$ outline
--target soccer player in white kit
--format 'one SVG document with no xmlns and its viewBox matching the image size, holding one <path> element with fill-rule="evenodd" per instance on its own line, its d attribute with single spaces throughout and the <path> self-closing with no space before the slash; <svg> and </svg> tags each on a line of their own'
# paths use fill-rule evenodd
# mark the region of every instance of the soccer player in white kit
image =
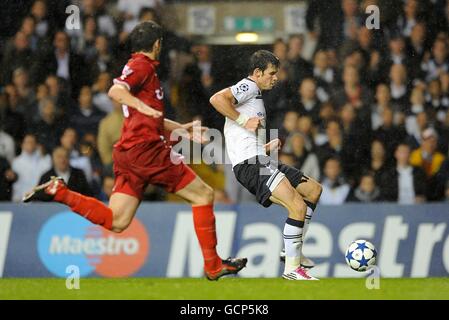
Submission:
<svg viewBox="0 0 449 320">
<path fill-rule="evenodd" d="M 249 66 L 249 75 L 230 88 L 223 89 L 212 96 L 210 102 L 216 110 L 226 117 L 224 130 L 227 151 L 233 167 L 233 171 L 238 181 L 247 189 L 256 196 L 259 203 L 266 207 L 274 203 L 284 206 L 288 211 L 288 217 L 285 223 L 283 233 L 285 252 L 285 265 L 282 277 L 288 280 L 318 280 L 308 274 L 308 268 L 313 267 L 313 262 L 303 256 L 302 251 L 303 240 L 308 229 L 312 215 L 321 194 L 322 188 L 318 182 L 306 176 L 296 168 L 286 165 L 267 155 L 266 153 L 280 148 L 280 139 L 275 139 L 265 144 L 266 111 L 260 90 L 271 90 L 277 81 L 277 74 L 279 66 L 279 59 L 271 52 L 264 50 L 259 50 L 251 56 Z"/>
</svg>

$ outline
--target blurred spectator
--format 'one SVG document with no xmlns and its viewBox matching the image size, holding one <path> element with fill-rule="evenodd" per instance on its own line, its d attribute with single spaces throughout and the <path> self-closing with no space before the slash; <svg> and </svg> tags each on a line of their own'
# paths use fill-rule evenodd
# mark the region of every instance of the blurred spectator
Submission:
<svg viewBox="0 0 449 320">
<path fill-rule="evenodd" d="M 32 78 L 35 83 L 40 83 L 44 81 L 48 75 L 55 75 L 65 80 L 70 85 L 72 92 L 72 97 L 76 97 L 78 94 L 81 87 L 88 82 L 86 72 L 87 68 L 83 57 L 75 53 L 70 50 L 70 37 L 63 31 L 59 31 L 55 34 L 52 47 L 42 52 L 34 61 L 32 69 Z"/>
<path fill-rule="evenodd" d="M 35 20 L 33 16 L 26 16 L 22 21 L 21 26 L 19 31 L 23 32 L 25 34 L 29 41 L 31 50 L 34 52 L 37 50 L 39 43 L 39 37 L 36 33 L 35 26 L 36 28 Z"/>
<path fill-rule="evenodd" d="M 87 61 L 91 69 L 89 75 L 90 80 L 98 79 L 99 75 L 107 72 L 115 74 L 119 73 L 118 67 L 119 65 L 117 59 L 111 51 L 111 46 L 109 40 L 103 35 L 98 35 L 95 39 L 95 49 L 91 57 Z"/>
<path fill-rule="evenodd" d="M 315 129 L 313 125 L 312 120 L 309 116 L 303 116 L 298 119 L 297 124 L 297 131 L 298 131 L 303 134 L 306 140 L 307 145 L 310 145 L 311 150 L 315 149 Z"/>
<path fill-rule="evenodd" d="M 300 116 L 311 116 L 312 120 L 315 125 L 319 123 L 320 121 L 319 117 L 320 109 L 321 104 L 317 98 L 316 93 L 316 84 L 313 78 L 305 78 L 301 83 L 299 87 L 299 100 L 293 106 Z"/>
<path fill-rule="evenodd" d="M 393 120 L 393 111 L 389 108 L 384 108 L 382 114 L 382 125 L 378 129 L 373 132 L 373 138 L 382 142 L 385 147 L 387 155 L 393 155 L 394 151 L 399 143 L 405 141 L 407 137 L 407 133 L 404 127 L 399 127 L 394 125 Z"/>
<path fill-rule="evenodd" d="M 288 47 L 284 40 L 281 38 L 277 38 L 273 44 L 273 50 L 272 50 L 274 54 L 280 61 L 281 65 L 285 64 L 287 60 Z"/>
<path fill-rule="evenodd" d="M 84 195 L 91 196 L 92 194 L 91 190 L 84 174 L 82 170 L 70 166 L 69 161 L 69 153 L 64 147 L 58 147 L 53 150 L 52 157 L 53 167 L 52 165 L 51 169 L 44 173 L 40 178 L 39 184 L 44 183 L 50 180 L 51 176 L 58 176 L 63 178 L 67 185 L 69 189 L 73 191 L 78 192 Z"/>
<path fill-rule="evenodd" d="M 427 114 L 425 111 L 418 113 L 415 117 L 414 115 L 407 117 L 406 122 L 406 128 L 408 135 L 409 133 L 409 138 L 408 138 L 410 146 L 414 149 L 418 148 L 421 144 L 422 140 L 422 134 L 425 129 L 429 127 L 429 122 Z"/>
<path fill-rule="evenodd" d="M 348 202 L 361 202 L 366 203 L 379 201 L 381 197 L 380 189 L 376 184 L 373 173 L 366 173 L 361 176 L 360 181 L 357 187 L 353 189 L 346 200 Z"/>
<path fill-rule="evenodd" d="M 272 90 L 262 92 L 264 103 L 267 110 L 267 124 L 270 129 L 275 128 L 279 128 L 282 124 L 283 119 L 285 114 L 291 109 L 291 95 L 287 71 L 287 67 L 281 65 L 278 74 L 278 81 L 276 85 Z"/>
<path fill-rule="evenodd" d="M 11 167 L 9 163 L 4 157 L 0 156 L 0 201 L 11 201 L 12 195 L 12 186 L 15 181 L 16 181 L 17 177 L 16 173 L 11 169 Z"/>
<path fill-rule="evenodd" d="M 62 118 L 58 116 L 56 112 L 56 108 L 55 104 L 53 100 L 48 98 L 43 100 L 39 111 L 39 120 L 34 122 L 31 130 L 37 138 L 39 144 L 40 144 L 44 147 L 46 152 L 50 152 L 59 144 L 58 140 L 62 133 L 65 128 L 66 124 Z"/>
<path fill-rule="evenodd" d="M 343 86 L 338 89 L 333 97 L 335 105 L 339 108 L 345 104 L 349 103 L 358 109 L 371 104 L 371 96 L 368 90 L 360 83 L 360 79 L 359 72 L 356 67 L 350 65 L 346 65 L 343 70 L 343 74 L 342 78 L 343 82 Z"/>
<path fill-rule="evenodd" d="M 409 73 L 412 67 L 410 63 L 410 57 L 407 55 L 405 39 L 401 36 L 395 33 L 389 40 L 389 50 L 390 48 L 389 54 L 385 59 L 384 64 L 386 72 L 390 71 L 392 66 L 397 64 L 402 65 L 406 68 L 407 73 Z"/>
<path fill-rule="evenodd" d="M 111 75 L 107 72 L 101 72 L 96 80 L 96 81 L 92 87 L 92 91 L 93 95 L 92 101 L 93 105 L 97 106 L 99 110 L 107 114 L 113 111 L 114 108 L 112 100 L 108 97 L 108 91 L 112 84 Z"/>
<path fill-rule="evenodd" d="M 387 156 L 384 144 L 378 140 L 373 140 L 371 144 L 370 161 L 368 165 L 365 170 L 373 173 L 377 185 L 380 181 L 383 174 L 388 171 L 391 166 L 390 160 Z"/>
<path fill-rule="evenodd" d="M 391 97 L 389 88 L 385 83 L 381 83 L 376 86 L 375 102 L 372 106 L 371 115 L 371 126 L 372 130 L 377 130 L 381 126 L 383 122 L 382 117 L 383 111 L 386 109 L 392 108 L 391 101 Z"/>
<path fill-rule="evenodd" d="M 31 16 L 34 18 L 36 26 L 36 34 L 41 38 L 47 37 L 51 31 L 54 26 L 48 18 L 48 13 L 46 1 L 42 0 L 35 0 L 31 8 Z"/>
<path fill-rule="evenodd" d="M 40 176 L 51 167 L 51 160 L 49 155 L 43 155 L 37 143 L 36 137 L 31 134 L 27 134 L 24 138 L 21 146 L 22 150 L 21 154 L 12 161 L 12 169 L 17 175 L 17 179 L 13 186 L 13 193 L 12 200 L 17 202 L 21 200 L 24 194 L 29 191 L 38 184 Z"/>
<path fill-rule="evenodd" d="M 90 60 L 95 54 L 95 47 L 96 37 L 98 33 L 96 20 L 94 16 L 86 16 L 83 20 L 81 30 L 75 29 L 67 31 L 70 37 L 71 41 L 71 47 L 78 55 L 83 55 L 86 60 Z"/>
<path fill-rule="evenodd" d="M 306 14 L 306 22 L 307 28 L 310 32 L 312 38 L 318 38 L 318 48 L 333 48 L 338 47 L 342 40 L 343 28 L 343 21 L 342 0 L 329 0 L 325 1 L 317 0 L 310 0 L 309 3 Z M 319 23 L 315 23 L 317 19 Z M 317 31 L 319 28 L 319 34 Z"/>
<path fill-rule="evenodd" d="M 24 130 L 24 126 L 30 124 L 32 118 L 37 116 L 37 111 L 36 107 L 32 104 L 28 103 L 29 102 L 20 98 L 17 89 L 13 84 L 9 84 L 4 87 L 4 92 L 6 93 L 8 108 L 15 113 L 21 114 L 25 120 L 25 123 L 17 123 L 17 127 L 10 133 L 14 135 L 14 138 L 19 137 L 23 137 Z"/>
<path fill-rule="evenodd" d="M 90 186 L 94 195 L 98 195 L 101 191 L 101 177 L 105 174 L 112 174 L 112 171 L 108 172 L 107 171 L 108 168 L 104 168 L 97 148 L 97 137 L 91 133 L 84 135 L 79 144 L 79 151 L 82 156 L 88 158 L 90 164 L 92 169 L 92 175 L 89 179 Z"/>
<path fill-rule="evenodd" d="M 312 146 L 307 145 L 307 140 L 303 133 L 295 132 L 290 134 L 282 149 L 280 157 L 280 161 L 288 165 L 290 165 L 302 171 L 302 172 L 318 181 L 319 181 L 320 177 L 320 169 L 318 159 L 314 153 L 310 151 Z"/>
<path fill-rule="evenodd" d="M 223 118 L 209 107 L 209 99 L 213 92 L 218 91 L 214 83 L 215 73 L 214 66 L 212 62 L 212 54 L 208 45 L 193 45 L 191 50 L 194 57 L 194 62 L 185 66 L 179 86 L 180 101 L 179 106 L 186 120 L 195 117 L 200 116 L 206 126 L 217 128 L 223 127 Z"/>
<path fill-rule="evenodd" d="M 448 191 L 449 187 L 449 159 L 446 159 L 442 164 L 440 168 L 435 177 L 435 187 L 433 191 L 435 195 L 435 199 L 443 199 L 447 202 L 449 199 L 449 195 Z"/>
<path fill-rule="evenodd" d="M 101 192 L 98 197 L 99 200 L 104 202 L 108 202 L 112 194 L 115 181 L 114 177 L 110 176 L 104 176 L 103 179 Z"/>
<path fill-rule="evenodd" d="M 326 102 L 321 105 L 319 117 L 320 117 L 319 125 L 317 128 L 320 133 L 324 133 L 326 125 L 330 120 L 336 116 L 335 111 L 333 104 L 329 102 Z M 321 143 L 316 143 L 319 144 Z"/>
<path fill-rule="evenodd" d="M 59 78 L 54 75 L 49 75 L 45 80 L 45 84 L 48 89 L 48 97 L 54 100 L 56 104 L 58 116 L 63 116 L 67 118 L 70 114 L 76 110 L 74 103 L 69 94 L 68 89 L 65 83 L 64 79 Z"/>
<path fill-rule="evenodd" d="M 421 68 L 424 74 L 424 80 L 428 82 L 435 79 L 438 79 L 441 74 L 449 72 L 449 64 L 447 44 L 447 39 L 441 38 L 435 39 L 432 49 L 432 54 L 430 59 L 426 61 L 425 59 L 421 65 Z"/>
<path fill-rule="evenodd" d="M 448 154 L 449 148 L 449 110 L 447 113 L 446 111 L 445 121 L 441 123 L 441 122 L 437 124 L 436 128 L 440 138 L 439 140 L 438 149 L 440 151 L 444 154 Z"/>
<path fill-rule="evenodd" d="M 68 127 L 64 131 L 60 139 L 60 143 L 62 147 L 69 151 L 70 166 L 78 169 L 82 169 L 88 182 L 91 182 L 93 179 L 93 171 L 92 166 L 88 157 L 82 155 L 78 148 L 78 139 L 77 134 L 75 129 Z"/>
<path fill-rule="evenodd" d="M 371 133 L 369 129 L 369 123 L 356 117 L 355 109 L 351 104 L 347 104 L 342 107 L 340 114 L 340 117 L 342 125 L 343 139 L 343 147 L 341 153 L 341 157 L 346 160 L 342 163 L 343 170 L 346 177 L 351 184 L 356 182 L 356 177 L 361 173 L 359 169 L 368 163 L 367 155 L 369 151 L 369 146 L 371 139 Z"/>
<path fill-rule="evenodd" d="M 328 159 L 325 163 L 323 172 L 323 176 L 321 182 L 323 189 L 321 197 L 319 201 L 320 204 L 329 205 L 336 205 L 343 204 L 349 193 L 350 189 L 350 185 L 346 183 L 346 182 L 342 175 L 340 160 L 333 157 Z"/>
<path fill-rule="evenodd" d="M 115 36 L 117 32 L 115 23 L 112 16 L 108 15 L 105 9 L 105 1 L 91 0 L 81 0 L 81 18 L 85 23 L 89 18 L 93 18 L 96 26 L 97 32 L 111 37 Z M 77 31 L 82 34 L 86 34 L 85 28 L 81 28 L 80 30 L 72 30 Z M 83 27 L 86 26 L 84 22 Z"/>
<path fill-rule="evenodd" d="M 392 103 L 397 104 L 402 111 L 407 104 L 409 97 L 409 89 L 407 79 L 407 71 L 405 66 L 401 64 L 393 64 L 390 69 L 390 90 L 392 99 Z"/>
<path fill-rule="evenodd" d="M 70 117 L 69 125 L 74 128 L 75 128 L 79 136 L 81 137 L 88 133 L 97 134 L 98 125 L 101 119 L 106 115 L 96 107 L 93 103 L 92 93 L 90 87 L 85 86 L 81 88 L 78 100 L 78 110 L 73 114 Z"/>
<path fill-rule="evenodd" d="M 403 7 L 403 14 L 398 18 L 397 23 L 398 28 L 402 35 L 406 36 L 410 36 L 413 28 L 418 22 L 418 12 L 419 2 L 416 0 L 405 0 Z"/>
<path fill-rule="evenodd" d="M 444 101 L 443 100 L 441 84 L 439 79 L 430 81 L 428 85 L 427 95 L 425 97 L 426 105 L 428 105 L 430 113 L 431 113 L 432 117 L 442 122 L 445 120 L 446 112 L 448 110 L 447 106 L 443 105 Z"/>
<path fill-rule="evenodd" d="M 422 139 L 421 146 L 417 149 L 412 152 L 410 159 L 410 165 L 417 166 L 422 168 L 426 174 L 427 180 L 427 194 L 426 196 L 429 201 L 442 200 L 435 197 L 439 196 L 433 192 L 438 182 L 436 175 L 446 157 L 441 153 L 437 151 L 437 144 L 438 136 L 436 132 L 433 128 L 428 128 L 422 132 Z"/>
<path fill-rule="evenodd" d="M 315 53 L 313 61 L 314 65 L 313 72 L 313 76 L 317 84 L 317 95 L 318 99 L 322 102 L 328 101 L 331 90 L 335 77 L 335 70 L 330 66 L 327 52 L 323 50 L 320 50 Z"/>
<path fill-rule="evenodd" d="M 113 102 L 114 110 L 108 115 L 100 121 L 97 142 L 98 146 L 98 150 L 103 164 L 106 167 L 112 168 L 112 157 L 113 145 L 119 140 L 121 133 L 121 129 L 123 125 L 124 119 L 122 110 L 122 106 L 116 102 Z"/>
<path fill-rule="evenodd" d="M 385 201 L 390 201 L 397 202 L 400 204 L 410 204 L 421 203 L 425 201 L 426 189 L 426 179 L 425 172 L 419 167 L 409 165 L 410 155 L 410 148 L 406 143 L 402 143 L 397 146 L 394 156 L 396 161 L 396 166 L 391 168 L 381 175 L 380 184 L 382 195 L 382 199 Z"/>
<path fill-rule="evenodd" d="M 10 135 L 3 131 L 3 123 L 0 122 L 0 156 L 6 158 L 11 164 L 16 154 L 15 151 L 15 144 L 14 140 Z"/>
<path fill-rule="evenodd" d="M 288 43 L 287 62 L 288 72 L 289 88 L 290 94 L 294 94 L 301 83 L 304 79 L 313 75 L 313 65 L 302 57 L 302 53 L 304 44 L 304 40 L 303 35 L 296 34 L 290 36 Z"/>
<path fill-rule="evenodd" d="M 18 106 L 21 106 L 16 110 L 23 114 L 28 112 L 28 106 L 32 103 L 35 98 L 33 89 L 30 87 L 28 79 L 28 72 L 23 68 L 19 68 L 14 70 L 13 74 L 12 83 L 16 89 L 19 101 L 18 102 Z"/>
<path fill-rule="evenodd" d="M 326 126 L 326 139 L 327 141 L 323 144 L 317 147 L 316 152 L 320 163 L 320 167 L 323 168 L 326 161 L 331 157 L 341 156 L 343 148 L 343 135 L 341 131 L 341 125 L 337 119 L 331 119 Z"/>
<path fill-rule="evenodd" d="M 362 20 L 360 14 L 358 3 L 356 0 L 342 0 L 343 20 L 343 40 L 355 40 L 357 36 L 357 32 L 359 28 L 362 24 Z"/>
<path fill-rule="evenodd" d="M 5 92 L 0 93 L 0 127 L 7 133 L 12 136 L 14 140 L 18 142 L 22 140 L 26 129 L 26 124 L 23 116 L 11 108 L 8 99 L 8 94 Z"/>
<path fill-rule="evenodd" d="M 297 130 L 299 115 L 296 111 L 289 111 L 285 113 L 283 120 L 282 125 L 279 130 L 278 135 L 279 138 L 284 145 L 288 136 L 292 133 Z"/>
<path fill-rule="evenodd" d="M 416 66 L 420 65 L 422 60 L 423 60 L 427 45 L 426 40 L 426 27 L 425 23 L 421 21 L 415 24 L 412 29 L 410 36 L 406 40 L 406 45 L 407 55 L 410 59 L 411 66 Z M 415 79 L 419 75 L 418 73 L 419 69 L 414 72 L 411 69 Z"/>
<path fill-rule="evenodd" d="M 424 170 L 428 178 L 429 178 L 436 174 L 445 158 L 444 155 L 437 151 L 437 144 L 438 136 L 436 132 L 433 128 L 428 128 L 422 132 L 422 138 L 421 147 L 413 151 L 411 155 L 410 161 L 411 165 L 419 166 Z"/>
<path fill-rule="evenodd" d="M 6 84 L 11 82 L 12 76 L 13 71 L 21 67 L 25 68 L 29 68 L 33 60 L 33 55 L 28 38 L 24 32 L 18 31 L 13 39 L 9 40 L 6 44 L 3 50 L 3 59 L 2 59 L 0 75 L 1 75 L 0 83 Z"/>
<path fill-rule="evenodd" d="M 139 13 L 140 13 L 142 8 L 157 8 L 164 4 L 164 0 L 118 0 L 117 8 L 123 16 L 125 20 L 130 20 L 138 17 Z"/>
</svg>

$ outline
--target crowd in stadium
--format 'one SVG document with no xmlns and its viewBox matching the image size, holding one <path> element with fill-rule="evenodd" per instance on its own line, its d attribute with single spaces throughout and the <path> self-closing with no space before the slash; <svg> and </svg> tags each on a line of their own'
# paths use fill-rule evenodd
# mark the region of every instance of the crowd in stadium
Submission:
<svg viewBox="0 0 449 320">
<path fill-rule="evenodd" d="M 407 204 L 449 200 L 449 0 L 364 1 L 348 0 L 309 0 L 306 17 L 308 35 L 290 35 L 276 40 L 270 49 L 280 58 L 279 82 L 274 89 L 263 94 L 270 128 L 277 128 L 282 144 L 278 159 L 297 168 L 324 184 L 321 204 L 339 204 L 349 201 L 363 202 L 392 201 Z M 164 25 L 164 7 L 167 1 L 103 0 L 55 1 L 57 0 L 20 1 L 10 7 L 0 41 L 0 201 L 19 201 L 24 193 L 53 174 L 62 176 L 73 190 L 107 201 L 114 183 L 112 172 L 112 145 L 118 140 L 123 119 L 121 107 L 110 100 L 107 91 L 129 57 L 128 34 L 139 21 L 154 20 Z M 233 83 L 225 82 L 218 67 L 221 58 L 215 48 L 181 36 L 173 30 L 165 30 L 159 75 L 163 83 L 165 94 L 166 117 L 182 122 L 201 119 L 205 125 L 222 130 L 223 121 L 209 104 L 209 97 L 218 90 Z M 232 203 L 254 199 L 236 183 L 229 165 L 196 164 L 191 166 L 215 190 L 217 202 Z M 65 30 L 65 8 L 72 3 L 81 9 L 81 29 Z M 366 29 L 365 7 L 370 4 L 380 5 L 381 29 Z M 145 200 L 171 200 L 158 187 L 150 186 Z M 305 40 L 317 40 L 312 59 L 304 59 L 303 51 Z M 235 75 L 234 83 L 246 75 Z"/>
</svg>

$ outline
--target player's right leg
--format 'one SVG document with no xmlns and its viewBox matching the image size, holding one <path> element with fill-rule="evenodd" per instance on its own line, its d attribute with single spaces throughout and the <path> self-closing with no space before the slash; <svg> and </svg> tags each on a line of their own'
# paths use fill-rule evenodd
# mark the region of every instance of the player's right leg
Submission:
<svg viewBox="0 0 449 320">
<path fill-rule="evenodd" d="M 290 183 L 288 179 L 283 178 L 274 189 L 270 198 L 270 200 L 283 206 L 288 210 L 288 217 L 285 224 L 283 233 L 285 250 L 285 264 L 283 278 L 289 280 L 317 280 L 317 279 L 307 274 L 307 270 L 300 265 L 301 259 L 303 239 L 303 233 L 304 221 L 306 213 L 306 205 L 303 199 L 300 195 Z"/>
<path fill-rule="evenodd" d="M 316 207 L 322 192 L 322 187 L 320 183 L 313 179 L 303 174 L 302 175 L 299 183 L 296 187 L 296 191 L 300 194 L 304 201 L 307 206 L 307 211 L 305 216 L 303 234 L 303 239 L 306 239 L 307 234 L 310 224 L 312 218 Z M 301 253 L 301 266 L 308 268 L 313 268 L 315 264 L 312 260 L 306 257 Z M 280 255 L 281 261 L 285 261 L 285 250 L 282 250 Z M 295 168 L 288 168 L 288 172 L 285 172 L 288 178 L 290 172 Z M 282 165 L 285 167 L 287 165 Z"/>
<path fill-rule="evenodd" d="M 193 177 L 194 173 L 189 168 L 186 172 L 187 175 L 192 175 L 192 180 L 174 193 L 192 204 L 193 219 L 195 231 L 201 248 L 205 264 L 204 268 L 206 276 L 209 280 L 217 280 L 221 277 L 230 274 L 236 274 L 247 265 L 247 258 L 230 258 L 223 260 L 220 258 L 216 250 L 217 240 L 215 222 L 215 216 L 213 210 L 214 193 L 212 188 L 204 182 L 201 178 L 196 175 Z"/>
<path fill-rule="evenodd" d="M 113 232 L 121 232 L 127 228 L 135 214 L 140 202 L 138 198 L 122 193 L 114 193 L 111 197 L 109 207 L 100 201 L 92 197 L 88 197 L 73 191 L 67 187 L 62 178 L 58 177 L 52 177 L 49 181 L 34 188 L 24 196 L 23 202 L 40 201 L 55 201 L 69 206 L 71 210 L 95 224 L 99 225 Z"/>
</svg>

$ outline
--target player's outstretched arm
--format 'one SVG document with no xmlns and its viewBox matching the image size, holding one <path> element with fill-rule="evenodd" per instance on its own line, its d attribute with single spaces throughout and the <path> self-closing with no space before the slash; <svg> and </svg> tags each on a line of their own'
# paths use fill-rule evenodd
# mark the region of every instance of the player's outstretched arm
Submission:
<svg viewBox="0 0 449 320">
<path fill-rule="evenodd" d="M 157 118 L 162 116 L 162 112 L 154 109 L 144 103 L 139 99 L 132 95 L 128 89 L 123 85 L 119 84 L 115 84 L 109 89 L 108 96 L 119 103 L 131 107 L 144 114 L 151 117 Z"/>
<path fill-rule="evenodd" d="M 209 141 L 204 134 L 209 128 L 201 126 L 201 121 L 197 120 L 184 124 L 179 123 L 175 121 L 165 118 L 164 121 L 164 129 L 168 131 L 173 131 L 178 130 L 178 134 L 198 143 L 205 143 Z"/>
<path fill-rule="evenodd" d="M 210 98 L 210 102 L 215 109 L 224 116 L 229 118 L 233 120 L 246 129 L 252 131 L 256 131 L 260 123 L 260 118 L 256 117 L 251 118 L 246 115 L 240 113 L 235 109 L 234 104 L 235 99 L 230 89 L 226 88 L 216 93 Z"/>
</svg>

